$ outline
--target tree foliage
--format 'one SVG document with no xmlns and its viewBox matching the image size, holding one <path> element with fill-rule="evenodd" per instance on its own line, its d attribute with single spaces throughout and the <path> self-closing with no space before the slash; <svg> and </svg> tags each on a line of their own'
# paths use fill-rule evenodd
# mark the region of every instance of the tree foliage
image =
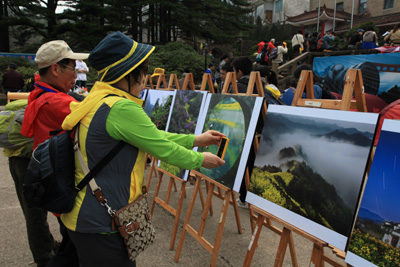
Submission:
<svg viewBox="0 0 400 267">
<path fill-rule="evenodd" d="M 387 244 L 380 240 L 368 234 L 363 232 L 356 228 L 353 232 L 351 237 L 351 241 L 349 245 L 349 251 L 350 251 L 357 255 L 378 266 L 400 266 L 400 249 Z"/>
<path fill-rule="evenodd" d="M 155 50 L 149 58 L 150 62 L 149 73 L 153 72 L 155 68 L 164 68 L 167 74 L 176 73 L 179 77 L 183 73 L 187 71 L 192 72 L 196 80 L 201 79 L 202 75 L 204 71 L 204 57 L 200 55 L 189 45 L 182 43 L 172 42 L 165 45 L 157 45 Z"/>
<path fill-rule="evenodd" d="M 110 32 L 119 30 L 129 35 L 140 42 L 155 44 L 164 44 L 181 39 L 193 42 L 198 38 L 204 39 L 208 42 L 229 42 L 238 36 L 239 32 L 248 30 L 252 27 L 247 23 L 247 16 L 251 10 L 248 3 L 243 0 L 228 1 L 222 0 L 184 0 L 146 1 L 140 0 L 136 1 L 126 0 L 73 0 L 62 1 L 56 0 L 1 0 L 0 31 L 7 36 L 11 26 L 16 46 L 23 46 L 28 42 L 42 43 L 49 40 L 64 39 L 77 51 L 91 51 L 96 44 Z M 3 52 L 7 52 L 9 40 L 3 37 L 0 42 Z M 57 7 L 61 5 L 65 8 L 62 13 L 56 13 Z M 12 10 L 9 15 L 8 10 Z"/>
</svg>

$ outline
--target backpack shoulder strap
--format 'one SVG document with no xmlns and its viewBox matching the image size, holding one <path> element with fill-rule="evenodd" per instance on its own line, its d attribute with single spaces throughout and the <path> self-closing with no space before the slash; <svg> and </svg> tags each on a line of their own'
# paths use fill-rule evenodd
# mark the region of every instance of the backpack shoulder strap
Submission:
<svg viewBox="0 0 400 267">
<path fill-rule="evenodd" d="M 79 127 L 76 127 L 75 135 L 74 140 L 74 150 L 79 160 L 81 167 L 85 174 L 84 178 L 75 188 L 75 190 L 79 191 L 83 189 L 89 182 L 91 187 L 92 191 L 94 191 L 99 188 L 93 179 L 102 169 L 106 165 L 111 161 L 122 148 L 125 144 L 125 141 L 120 141 L 112 150 L 107 153 L 105 157 L 100 160 L 95 166 L 95 167 L 90 170 L 84 160 L 80 149 L 78 140 L 79 132 Z"/>
</svg>

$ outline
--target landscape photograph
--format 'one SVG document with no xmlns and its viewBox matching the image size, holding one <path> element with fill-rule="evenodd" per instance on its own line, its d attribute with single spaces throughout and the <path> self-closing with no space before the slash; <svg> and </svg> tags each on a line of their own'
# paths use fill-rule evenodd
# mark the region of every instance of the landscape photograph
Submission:
<svg viewBox="0 0 400 267">
<path fill-rule="evenodd" d="M 149 89 L 143 89 L 140 93 L 139 98 L 143 100 L 144 102 L 143 106 L 144 106 L 146 99 L 147 94 Z"/>
<path fill-rule="evenodd" d="M 400 266 L 400 196 L 399 192 L 400 186 L 400 121 L 395 121 L 385 120 L 383 126 L 369 175 L 361 202 L 354 229 L 349 243 L 346 261 L 354 266 L 369 266 L 390 267 Z"/>
<path fill-rule="evenodd" d="M 269 106 L 250 182 L 248 198 L 251 203 L 270 212 L 272 202 L 274 207 L 274 215 L 329 243 L 335 243 L 337 248 L 344 249 L 351 230 L 355 211 L 357 206 L 367 162 L 370 152 L 378 115 L 373 114 L 331 110 L 319 110 L 308 108 L 277 106 Z"/>
<path fill-rule="evenodd" d="M 144 110 L 149 117 L 159 130 L 165 130 L 169 116 L 170 111 L 173 98 L 175 91 L 159 90 L 149 89 L 147 95 L 146 102 L 145 100 Z"/>
<path fill-rule="evenodd" d="M 182 134 L 195 134 L 200 130 L 197 130 L 198 122 L 202 113 L 204 106 L 207 94 L 207 92 L 203 91 L 181 90 L 177 90 L 174 99 L 173 97 L 172 107 L 168 121 L 166 129 L 167 132 Z M 158 163 L 161 168 L 178 177 L 187 180 L 188 172 L 187 170 L 163 162 Z"/>
<path fill-rule="evenodd" d="M 236 179 L 240 180 L 236 189 L 237 192 L 240 189 L 240 185 L 245 169 L 249 152 L 254 136 L 255 127 L 259 116 L 262 103 L 262 98 L 258 97 L 254 97 L 231 95 L 209 94 L 205 107 L 205 118 L 204 122 L 198 122 L 203 125 L 202 132 L 210 130 L 216 130 L 226 135 L 229 140 L 224 159 L 226 163 L 220 167 L 211 169 L 201 168 L 199 171 L 203 174 L 223 185 L 233 189 Z M 218 146 L 214 145 L 210 146 L 197 148 L 199 152 L 210 152 L 217 155 Z"/>
</svg>

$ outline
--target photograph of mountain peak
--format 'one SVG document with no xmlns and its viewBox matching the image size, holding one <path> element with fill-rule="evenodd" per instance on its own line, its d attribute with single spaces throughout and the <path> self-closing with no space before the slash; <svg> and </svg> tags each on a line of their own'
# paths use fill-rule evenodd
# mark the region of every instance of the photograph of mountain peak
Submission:
<svg viewBox="0 0 400 267">
<path fill-rule="evenodd" d="M 282 106 L 269 106 L 259 147 L 250 181 L 249 192 L 246 201 L 257 206 L 320 239 L 341 249 L 345 248 L 347 237 L 350 233 L 355 212 L 374 135 L 375 127 L 378 118 L 376 114 Z"/>
</svg>

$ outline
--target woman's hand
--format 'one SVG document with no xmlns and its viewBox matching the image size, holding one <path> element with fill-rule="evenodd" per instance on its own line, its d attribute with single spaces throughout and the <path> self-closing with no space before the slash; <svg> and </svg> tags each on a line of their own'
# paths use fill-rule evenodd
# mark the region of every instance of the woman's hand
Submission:
<svg viewBox="0 0 400 267">
<path fill-rule="evenodd" d="M 202 167 L 209 169 L 210 169 L 221 166 L 226 163 L 225 162 L 225 161 L 221 159 L 217 156 L 209 152 L 203 152 L 204 158 L 202 165 Z"/>
<path fill-rule="evenodd" d="M 213 130 L 208 130 L 208 131 L 196 136 L 194 142 L 194 147 L 198 146 L 205 147 L 203 146 L 214 145 L 219 145 L 221 138 L 225 136 L 225 135 L 217 131 Z"/>
</svg>

